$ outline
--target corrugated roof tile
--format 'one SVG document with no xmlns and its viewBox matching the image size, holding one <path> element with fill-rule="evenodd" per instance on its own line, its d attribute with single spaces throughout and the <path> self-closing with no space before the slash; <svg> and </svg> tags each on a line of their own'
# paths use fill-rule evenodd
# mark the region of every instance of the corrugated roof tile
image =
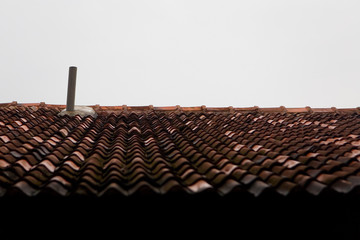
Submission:
<svg viewBox="0 0 360 240">
<path fill-rule="evenodd" d="M 16 104 L 0 104 L 0 195 L 5 196 L 15 190 L 27 196 L 34 196 L 40 194 L 53 194 L 61 196 L 84 195 L 95 196 L 151 194 L 166 194 L 179 191 L 185 194 L 195 194 L 208 191 L 216 192 L 222 196 L 238 191 L 244 191 L 258 197 L 264 192 L 273 192 L 285 196 L 300 190 L 317 196 L 327 189 L 332 189 L 336 192 L 344 194 L 349 193 L 359 187 L 360 157 L 360 124 L 358 109 L 314 108 L 286 108 L 282 106 L 278 108 L 243 108 L 179 107 L 128 106 L 112 107 L 95 106 L 98 117 L 60 117 L 56 114 L 65 106 L 42 104 Z"/>
</svg>

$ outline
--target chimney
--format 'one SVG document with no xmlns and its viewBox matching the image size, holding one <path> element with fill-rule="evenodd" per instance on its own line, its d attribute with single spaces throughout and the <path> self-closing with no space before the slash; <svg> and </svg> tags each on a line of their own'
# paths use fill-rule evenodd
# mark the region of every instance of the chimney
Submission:
<svg viewBox="0 0 360 240">
<path fill-rule="evenodd" d="M 93 108 L 85 106 L 75 106 L 75 97 L 76 83 L 77 67 L 73 66 L 70 66 L 69 69 L 68 83 L 67 98 L 66 109 L 64 109 L 57 115 L 62 116 L 74 116 L 78 115 L 82 117 L 91 116 L 95 118 L 97 117 L 97 114 Z"/>
<path fill-rule="evenodd" d="M 67 100 L 66 111 L 74 111 L 75 103 L 75 97 L 76 83 L 77 67 L 73 66 L 72 65 L 69 69 L 68 83 Z"/>
</svg>

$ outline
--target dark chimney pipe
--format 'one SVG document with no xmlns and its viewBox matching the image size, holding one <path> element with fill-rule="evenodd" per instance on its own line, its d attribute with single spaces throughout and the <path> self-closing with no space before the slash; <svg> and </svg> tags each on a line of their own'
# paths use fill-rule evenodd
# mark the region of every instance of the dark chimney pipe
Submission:
<svg viewBox="0 0 360 240">
<path fill-rule="evenodd" d="M 68 85 L 67 100 L 66 111 L 74 111 L 75 103 L 75 95 L 76 83 L 77 67 L 71 66 L 69 69 Z"/>
</svg>

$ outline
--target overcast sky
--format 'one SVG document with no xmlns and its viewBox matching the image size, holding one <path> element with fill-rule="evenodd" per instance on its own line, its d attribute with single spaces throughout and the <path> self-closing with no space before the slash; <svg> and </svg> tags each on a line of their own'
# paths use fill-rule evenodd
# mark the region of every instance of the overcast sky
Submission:
<svg viewBox="0 0 360 240">
<path fill-rule="evenodd" d="M 246 107 L 253 106 L 266 107 L 283 105 L 287 107 L 356 107 L 360 105 L 360 0 L 333 0 L 251 0 L 247 1 L 213 0 L 96 0 L 0 0 L 0 103 L 15 101 L 28 103 L 41 102 L 56 104 L 66 104 L 68 66 L 78 66 L 76 101 L 77 105 L 121 105 L 138 106 L 143 105 L 166 106 L 174 105 L 189 106 L 223 106 Z"/>
</svg>

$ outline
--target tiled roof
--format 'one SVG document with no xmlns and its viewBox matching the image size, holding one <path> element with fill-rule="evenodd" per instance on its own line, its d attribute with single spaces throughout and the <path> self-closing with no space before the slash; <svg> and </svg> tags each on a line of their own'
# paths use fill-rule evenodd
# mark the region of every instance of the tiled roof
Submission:
<svg viewBox="0 0 360 240">
<path fill-rule="evenodd" d="M 222 196 L 241 194 L 256 197 L 267 195 L 289 196 L 299 194 L 315 196 L 330 193 L 342 195 L 360 193 L 360 123 L 359 108 L 346 109 L 326 108 L 265 108 L 253 107 L 249 108 L 174 107 L 134 107 L 126 106 L 114 107 L 92 106 L 98 114 L 98 118 L 88 117 L 59 117 L 58 113 L 66 106 L 44 104 L 18 104 L 14 102 L 0 105 L 0 196 L 40 196 L 44 195 L 69 196 L 128 196 L 148 194 L 161 196 L 172 194 L 192 195 L 203 194 L 212 194 Z"/>
</svg>

